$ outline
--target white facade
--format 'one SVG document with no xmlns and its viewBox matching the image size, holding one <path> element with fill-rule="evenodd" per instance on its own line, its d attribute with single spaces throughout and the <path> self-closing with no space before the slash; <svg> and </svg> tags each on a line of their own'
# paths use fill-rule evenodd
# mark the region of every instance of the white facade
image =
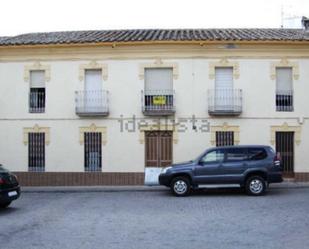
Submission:
<svg viewBox="0 0 309 249">
<path fill-rule="evenodd" d="M 142 109 L 141 92 L 144 88 L 143 70 L 148 67 L 173 67 L 173 88 L 175 92 L 175 120 L 194 117 L 208 120 L 210 125 L 209 132 L 194 131 L 190 122 L 186 122 L 187 130 L 183 132 L 183 126 L 175 126 L 178 131 L 173 133 L 173 163 L 194 158 L 207 148 L 214 146 L 212 135 L 213 129 L 239 130 L 234 142 L 241 144 L 262 144 L 274 146 L 273 130 L 295 130 L 295 155 L 294 172 L 309 173 L 307 154 L 309 150 L 309 109 L 308 104 L 309 80 L 309 47 L 271 46 L 258 45 L 250 47 L 241 46 L 233 52 L 219 45 L 209 49 L 198 46 L 153 46 L 146 47 L 102 48 L 80 48 L 54 49 L 44 48 L 40 49 L 24 48 L 18 50 L 1 48 L 0 53 L 0 139 L 1 163 L 12 171 L 21 172 L 28 172 L 28 146 L 25 140 L 26 128 L 49 128 L 49 140 L 45 147 L 45 172 L 84 172 L 84 145 L 80 143 L 82 127 L 104 127 L 102 151 L 102 172 L 145 172 L 145 144 L 144 133 L 136 128 L 135 132 L 125 130 L 121 133 L 121 115 L 124 123 L 135 115 L 136 120 L 147 119 L 151 124 L 157 117 L 143 116 Z M 213 67 L 233 67 L 233 87 L 243 91 L 242 113 L 238 116 L 209 116 L 208 111 L 207 91 L 214 88 Z M 81 117 L 75 114 L 75 91 L 84 89 L 85 78 L 82 74 L 84 69 L 102 68 L 102 89 L 109 91 L 109 115 L 105 117 Z M 276 85 L 274 69 L 276 67 L 291 67 L 293 71 L 294 112 L 277 112 L 275 99 Z M 29 92 L 30 84 L 27 78 L 27 71 L 39 68 L 46 70 L 46 105 L 44 113 L 29 113 Z"/>
</svg>

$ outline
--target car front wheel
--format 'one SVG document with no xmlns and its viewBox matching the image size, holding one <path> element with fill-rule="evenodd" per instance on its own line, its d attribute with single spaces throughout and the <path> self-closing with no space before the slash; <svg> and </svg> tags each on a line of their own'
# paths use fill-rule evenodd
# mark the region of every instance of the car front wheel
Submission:
<svg viewBox="0 0 309 249">
<path fill-rule="evenodd" d="M 189 179 L 185 177 L 177 177 L 173 179 L 171 183 L 171 189 L 174 195 L 180 197 L 188 195 L 190 192 L 190 190 L 191 188 Z"/>
<path fill-rule="evenodd" d="M 245 189 L 246 189 L 246 193 L 249 195 L 257 196 L 262 195 L 265 193 L 266 189 L 266 182 L 263 177 L 257 176 L 252 176 L 247 179 Z"/>
</svg>

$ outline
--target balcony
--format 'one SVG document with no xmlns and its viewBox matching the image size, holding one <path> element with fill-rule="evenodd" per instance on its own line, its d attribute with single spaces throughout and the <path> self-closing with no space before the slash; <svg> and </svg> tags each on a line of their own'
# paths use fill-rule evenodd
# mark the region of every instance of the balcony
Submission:
<svg viewBox="0 0 309 249">
<path fill-rule="evenodd" d="M 106 116 L 109 114 L 108 99 L 108 91 L 104 91 L 100 90 L 102 91 L 76 91 L 75 95 L 76 107 L 76 114 L 80 116 Z"/>
<path fill-rule="evenodd" d="M 277 90 L 276 93 L 276 110 L 279 112 L 293 112 L 294 109 L 293 104 L 293 91 L 291 90 Z"/>
<path fill-rule="evenodd" d="M 146 91 L 142 91 L 142 110 L 144 114 L 144 115 L 153 116 L 157 115 L 160 116 L 164 116 L 173 115 L 175 112 L 175 104 L 174 106 L 175 98 L 175 94 L 174 90 L 144 90 Z"/>
<path fill-rule="evenodd" d="M 45 111 L 45 89 L 43 88 L 32 88 L 29 94 L 29 112 L 32 113 L 44 113 Z"/>
<path fill-rule="evenodd" d="M 217 89 L 215 90 L 209 90 L 208 93 L 208 109 L 209 115 L 218 116 L 237 116 L 241 114 L 242 112 L 242 90 L 240 89 Z"/>
</svg>

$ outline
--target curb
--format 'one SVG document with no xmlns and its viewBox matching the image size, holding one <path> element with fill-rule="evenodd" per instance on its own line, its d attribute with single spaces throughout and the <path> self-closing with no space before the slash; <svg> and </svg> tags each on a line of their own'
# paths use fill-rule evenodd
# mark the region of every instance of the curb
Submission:
<svg viewBox="0 0 309 249">
<path fill-rule="evenodd" d="M 169 189 L 162 186 L 155 186 L 59 186 L 49 187 L 51 186 L 45 187 L 21 187 L 22 192 L 37 193 L 69 193 L 92 192 L 152 192 L 165 191 Z M 271 184 L 270 187 L 272 189 L 290 189 L 309 188 L 309 182 L 303 183 L 285 182 L 287 183 L 281 183 Z"/>
</svg>

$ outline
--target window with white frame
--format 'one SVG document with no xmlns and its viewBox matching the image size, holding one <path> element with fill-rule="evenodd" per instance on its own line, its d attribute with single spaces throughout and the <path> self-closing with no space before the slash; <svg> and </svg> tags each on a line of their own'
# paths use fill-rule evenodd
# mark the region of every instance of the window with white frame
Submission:
<svg viewBox="0 0 309 249">
<path fill-rule="evenodd" d="M 216 67 L 215 70 L 215 104 L 216 110 L 232 110 L 234 101 L 233 96 L 234 96 L 233 91 L 233 67 Z"/>
<path fill-rule="evenodd" d="M 173 108 L 173 68 L 145 68 L 145 83 L 144 100 L 144 104 L 146 109 L 153 110 L 168 110 Z"/>
<path fill-rule="evenodd" d="M 32 113 L 44 113 L 45 111 L 46 98 L 45 77 L 45 71 L 43 70 L 34 70 L 30 71 L 30 83 L 29 104 L 29 112 Z"/>
<path fill-rule="evenodd" d="M 293 69 L 290 67 L 279 67 L 281 68 L 276 68 L 276 109 L 277 111 L 290 112 L 294 110 L 293 101 L 293 79 L 292 81 Z"/>
</svg>

